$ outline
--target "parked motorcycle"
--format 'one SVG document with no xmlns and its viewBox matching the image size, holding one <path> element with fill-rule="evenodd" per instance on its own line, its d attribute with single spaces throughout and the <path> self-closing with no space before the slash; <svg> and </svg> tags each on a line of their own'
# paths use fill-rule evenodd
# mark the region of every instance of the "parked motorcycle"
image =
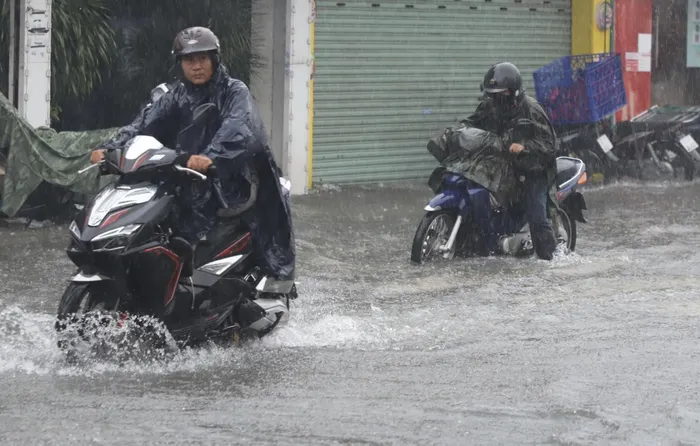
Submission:
<svg viewBox="0 0 700 446">
<path fill-rule="evenodd" d="M 70 356 L 100 344 L 93 334 L 103 326 L 122 327 L 144 315 L 151 316 L 167 328 L 167 336 L 156 336 L 148 340 L 163 347 L 170 336 L 180 347 L 208 341 L 237 342 L 242 335 L 264 336 L 289 319 L 289 300 L 298 297 L 294 280 L 276 280 L 261 273 L 253 258 L 253 237 L 239 216 L 255 204 L 258 185 L 254 170 L 250 169 L 251 187 L 249 199 L 239 207 L 229 207 L 222 193 L 215 168 L 211 167 L 205 175 L 184 167 L 189 156 L 165 147 L 154 137 L 139 135 L 127 143 L 123 149 L 107 151 L 99 167 L 102 173 L 117 175 L 117 180 L 103 189 L 70 225 L 70 243 L 66 254 L 80 270 L 72 278 L 58 306 L 58 317 L 55 327 L 59 334 L 59 347 Z M 211 182 L 212 189 L 220 204 L 218 215 L 225 236 L 192 246 L 187 240 L 174 234 L 174 216 L 181 205 L 179 199 L 185 178 L 193 176 Z M 194 110 L 192 124 L 181 132 L 197 131 L 202 128 L 215 108 L 215 104 L 205 104 Z M 145 334 L 157 332 L 156 324 L 131 324 Z"/>
<path fill-rule="evenodd" d="M 436 195 L 431 199 L 425 208 L 426 213 L 418 226 L 413 241 L 411 253 L 412 262 L 420 264 L 433 258 L 451 259 L 456 255 L 489 255 L 493 253 L 518 256 L 532 255 L 534 249 L 523 207 L 499 202 L 487 188 L 466 178 L 463 173 L 441 167 L 436 168 L 430 182 Z M 552 221 L 558 243 L 571 251 L 575 250 L 577 238 L 577 222 L 586 222 L 582 212 L 587 209 L 583 195 L 577 190 L 578 186 L 587 183 L 586 164 L 580 159 L 569 157 L 558 157 L 556 178 L 558 210 Z M 489 139 L 482 135 L 490 133 L 470 128 L 471 132 L 463 132 L 460 136 L 462 144 L 476 146 Z M 507 145 L 503 143 L 494 151 L 504 151 Z"/>
<path fill-rule="evenodd" d="M 611 150 L 610 138 L 613 137 L 613 131 L 605 120 L 600 122 L 570 126 L 560 126 L 556 127 L 561 156 L 572 156 L 581 160 L 585 163 L 589 184 L 608 183 L 619 176 L 619 159 Z"/>
<path fill-rule="evenodd" d="M 700 162 L 699 146 L 691 134 L 684 129 L 684 124 L 693 120 L 694 116 L 688 117 L 685 113 L 668 114 L 654 106 L 628 121 L 624 121 L 617 124 L 614 138 L 608 149 L 613 152 L 622 160 L 621 164 L 625 166 L 624 173 L 630 176 L 643 179 L 655 179 L 661 177 L 665 177 L 690 181 L 694 179 L 695 171 L 695 165 Z"/>
</svg>

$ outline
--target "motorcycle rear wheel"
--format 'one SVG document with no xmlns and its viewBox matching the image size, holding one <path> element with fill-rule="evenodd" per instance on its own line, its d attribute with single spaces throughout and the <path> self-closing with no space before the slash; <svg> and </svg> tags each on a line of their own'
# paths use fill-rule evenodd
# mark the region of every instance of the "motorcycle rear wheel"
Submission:
<svg viewBox="0 0 700 446">
<path fill-rule="evenodd" d="M 431 254 L 435 254 L 444 260 L 450 260 L 454 258 L 458 241 L 457 239 L 448 252 L 439 252 L 438 248 L 447 243 L 455 223 L 455 217 L 454 212 L 443 210 L 438 211 L 429 212 L 422 218 L 414 236 L 411 253 L 411 261 L 417 264 L 421 264 L 431 259 Z"/>
<path fill-rule="evenodd" d="M 556 234 L 557 244 L 563 244 L 566 251 L 574 252 L 576 247 L 577 237 L 577 228 L 576 221 L 571 216 L 567 210 L 559 208 L 557 212 L 557 215 L 560 227 L 560 232 Z"/>
</svg>

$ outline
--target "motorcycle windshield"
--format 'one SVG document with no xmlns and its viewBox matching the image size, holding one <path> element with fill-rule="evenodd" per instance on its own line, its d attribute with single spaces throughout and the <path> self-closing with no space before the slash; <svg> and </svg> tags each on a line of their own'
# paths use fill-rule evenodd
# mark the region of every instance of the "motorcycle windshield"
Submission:
<svg viewBox="0 0 700 446">
<path fill-rule="evenodd" d="M 122 152 L 121 169 L 124 173 L 134 172 L 147 161 L 157 161 L 156 157 L 164 158 L 164 155 L 155 153 L 164 147 L 158 140 L 150 136 L 140 135 L 135 137 L 127 143 Z"/>
</svg>

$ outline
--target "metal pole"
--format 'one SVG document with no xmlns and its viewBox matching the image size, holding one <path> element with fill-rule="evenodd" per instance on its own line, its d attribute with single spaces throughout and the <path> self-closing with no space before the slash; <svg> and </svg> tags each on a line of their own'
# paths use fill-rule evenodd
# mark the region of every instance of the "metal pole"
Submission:
<svg viewBox="0 0 700 446">
<path fill-rule="evenodd" d="M 10 0 L 10 6 L 8 22 L 9 26 L 9 48 L 8 55 L 9 61 L 8 65 L 9 69 L 8 80 L 8 100 L 16 107 L 17 105 L 15 99 L 15 71 L 17 60 L 16 41 L 16 0 Z"/>
<path fill-rule="evenodd" d="M 659 64 L 659 54 L 658 56 L 659 50 L 659 21 L 660 17 L 659 12 L 659 6 L 660 5 L 656 4 L 651 7 L 654 9 L 655 29 L 654 33 L 655 41 L 654 49 L 655 57 L 655 68 L 659 69 L 658 68 Z"/>
<path fill-rule="evenodd" d="M 15 105 L 21 116 L 26 118 L 26 103 L 25 99 L 26 91 L 26 78 L 27 60 L 25 48 L 27 43 L 26 34 L 27 0 L 16 0 L 18 4 L 17 6 L 19 19 L 17 28 L 18 34 L 15 38 L 19 41 L 16 61 L 17 66 L 16 70 L 17 74 L 16 79 L 16 95 L 17 99 Z"/>
<path fill-rule="evenodd" d="M 611 0 L 612 16 L 611 24 L 610 28 L 609 37 L 610 52 L 613 53 L 615 52 L 615 28 L 616 24 L 615 15 L 616 9 L 615 0 Z M 616 115 L 614 112 L 610 117 L 609 121 L 611 126 L 614 126 L 616 122 Z"/>
</svg>

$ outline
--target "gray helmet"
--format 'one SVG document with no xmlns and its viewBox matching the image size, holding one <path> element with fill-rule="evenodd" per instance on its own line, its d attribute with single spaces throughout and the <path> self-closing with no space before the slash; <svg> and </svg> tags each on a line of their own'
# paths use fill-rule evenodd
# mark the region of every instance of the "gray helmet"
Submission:
<svg viewBox="0 0 700 446">
<path fill-rule="evenodd" d="M 177 58 L 184 55 L 203 52 L 210 52 L 218 55 L 220 51 L 220 46 L 218 37 L 209 29 L 205 27 L 190 27 L 178 33 L 173 43 L 172 54 Z"/>
</svg>

